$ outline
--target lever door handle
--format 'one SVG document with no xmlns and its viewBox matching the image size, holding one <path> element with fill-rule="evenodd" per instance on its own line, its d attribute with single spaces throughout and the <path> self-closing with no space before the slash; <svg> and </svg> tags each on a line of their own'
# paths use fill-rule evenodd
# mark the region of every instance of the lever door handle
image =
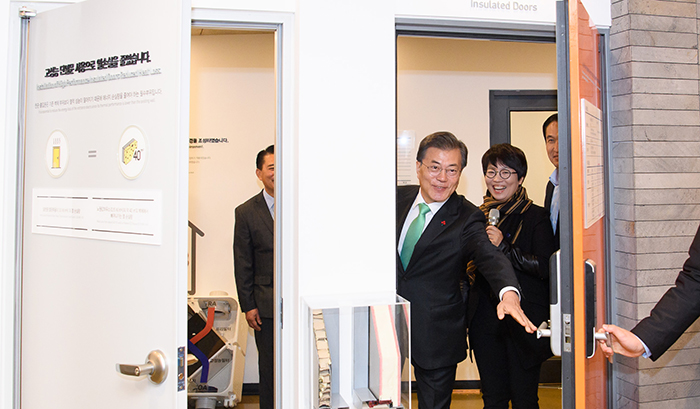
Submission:
<svg viewBox="0 0 700 409">
<path fill-rule="evenodd" d="M 536 332 L 536 336 L 538 340 L 539 339 L 545 337 L 551 337 L 552 335 L 552 330 L 550 329 L 549 322 L 547 321 L 543 321 L 538 328 Z"/>
<path fill-rule="evenodd" d="M 609 332 L 602 332 L 604 333 L 595 332 L 594 335 L 594 339 L 600 341 L 605 341 L 606 345 L 610 348 L 612 348 L 612 341 L 611 336 Z"/>
<path fill-rule="evenodd" d="M 121 364 L 117 364 L 117 368 L 118 372 L 124 375 L 138 377 L 142 375 L 148 375 L 151 381 L 156 384 L 160 384 L 164 382 L 167 377 L 168 368 L 167 361 L 163 352 L 159 350 L 155 350 L 150 352 L 145 363 L 140 365 Z"/>
</svg>

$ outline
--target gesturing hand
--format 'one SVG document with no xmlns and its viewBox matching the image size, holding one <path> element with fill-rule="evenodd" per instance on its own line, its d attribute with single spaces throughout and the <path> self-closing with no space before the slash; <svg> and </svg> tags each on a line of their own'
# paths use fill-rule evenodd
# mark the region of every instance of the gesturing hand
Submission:
<svg viewBox="0 0 700 409">
<path fill-rule="evenodd" d="M 500 302 L 497 307 L 497 313 L 499 320 L 502 320 L 506 314 L 514 318 L 519 324 L 523 326 L 528 333 L 534 333 L 537 329 L 533 323 L 529 320 L 521 308 L 519 298 L 515 291 L 507 291 Z"/>
</svg>

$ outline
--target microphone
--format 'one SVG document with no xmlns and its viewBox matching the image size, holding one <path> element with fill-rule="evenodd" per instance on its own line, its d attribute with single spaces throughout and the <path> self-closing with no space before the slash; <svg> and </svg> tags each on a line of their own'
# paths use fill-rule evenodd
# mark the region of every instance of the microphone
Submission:
<svg viewBox="0 0 700 409">
<path fill-rule="evenodd" d="M 499 210 L 494 208 L 489 211 L 488 220 L 488 224 L 492 226 L 494 226 L 498 223 L 500 218 L 500 214 Z"/>
</svg>

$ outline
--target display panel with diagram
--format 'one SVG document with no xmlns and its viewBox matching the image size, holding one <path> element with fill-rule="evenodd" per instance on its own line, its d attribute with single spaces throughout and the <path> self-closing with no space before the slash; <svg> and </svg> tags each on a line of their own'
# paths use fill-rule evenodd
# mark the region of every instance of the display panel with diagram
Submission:
<svg viewBox="0 0 700 409">
<path fill-rule="evenodd" d="M 312 407 L 316 409 L 367 408 L 410 408 L 410 337 L 409 332 L 410 312 L 409 303 L 398 296 L 370 298 L 366 294 L 339 299 L 329 300 L 321 298 L 307 298 L 310 354 L 311 358 L 310 376 L 319 381 L 312 383 L 311 395 Z"/>
</svg>

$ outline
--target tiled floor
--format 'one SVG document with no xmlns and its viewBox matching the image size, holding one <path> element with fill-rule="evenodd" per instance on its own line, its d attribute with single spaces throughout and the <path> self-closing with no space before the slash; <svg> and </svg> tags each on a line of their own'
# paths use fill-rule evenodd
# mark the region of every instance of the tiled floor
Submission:
<svg viewBox="0 0 700 409">
<path fill-rule="evenodd" d="M 451 409 L 483 409 L 483 404 L 480 393 L 476 390 L 456 390 L 453 394 Z M 558 387 L 540 387 L 539 393 L 540 401 L 540 409 L 561 409 L 561 389 Z M 259 409 L 258 396 L 243 396 L 242 401 L 235 409 Z M 412 408 L 417 409 L 418 407 L 415 392 L 413 395 Z"/>
</svg>

